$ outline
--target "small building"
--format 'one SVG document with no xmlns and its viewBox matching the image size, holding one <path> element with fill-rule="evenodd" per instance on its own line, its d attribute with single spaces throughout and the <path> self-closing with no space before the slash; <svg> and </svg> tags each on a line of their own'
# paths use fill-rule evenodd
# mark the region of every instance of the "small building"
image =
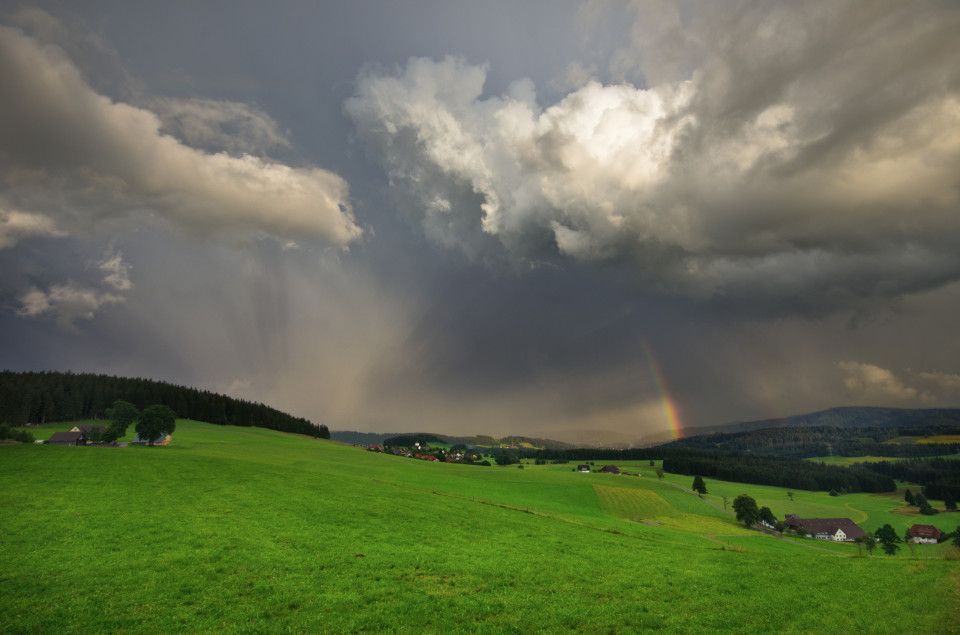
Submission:
<svg viewBox="0 0 960 635">
<path fill-rule="evenodd" d="M 577 467 L 577 471 L 583 473 L 589 473 L 590 471 L 590 466 L 585 464 L 579 464 Z"/>
<path fill-rule="evenodd" d="M 788 514 L 785 518 L 785 524 L 788 529 L 796 530 L 801 528 L 818 539 L 849 542 L 866 535 L 865 531 L 848 518 L 817 518 L 803 519 L 794 514 Z"/>
<path fill-rule="evenodd" d="M 54 445 L 81 446 L 86 444 L 86 436 L 84 432 L 74 431 L 63 431 L 61 432 L 56 432 L 44 443 Z"/>
<path fill-rule="evenodd" d="M 940 539 L 942 535 L 941 530 L 934 526 L 930 525 L 920 525 L 914 524 L 908 529 L 908 534 L 912 542 L 920 544 L 936 544 Z"/>
<path fill-rule="evenodd" d="M 620 474 L 621 473 L 618 467 L 613 465 L 607 465 L 600 469 L 600 473 Z"/>
</svg>

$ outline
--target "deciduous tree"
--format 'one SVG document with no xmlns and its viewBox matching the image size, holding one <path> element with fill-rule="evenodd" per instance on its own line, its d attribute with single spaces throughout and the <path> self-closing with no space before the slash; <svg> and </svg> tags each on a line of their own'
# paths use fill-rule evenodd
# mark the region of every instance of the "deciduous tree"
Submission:
<svg viewBox="0 0 960 635">
<path fill-rule="evenodd" d="M 744 522 L 745 526 L 752 527 L 757 521 L 760 514 L 756 501 L 750 496 L 745 494 L 741 494 L 734 500 L 733 505 L 736 515 L 737 520 Z"/>
<path fill-rule="evenodd" d="M 135 429 L 140 438 L 147 440 L 150 445 L 152 445 L 166 434 L 170 434 L 174 432 L 176 415 L 172 409 L 164 405 L 155 404 L 145 408 L 138 421 Z"/>
<path fill-rule="evenodd" d="M 128 428 L 140 415 L 139 411 L 133 404 L 123 400 L 115 400 L 111 407 L 107 409 L 107 416 L 111 422 L 104 434 L 102 440 L 108 443 L 112 443 L 126 434 Z"/>
<path fill-rule="evenodd" d="M 899 550 L 899 546 L 895 543 L 901 542 L 901 538 L 897 534 L 894 528 L 889 524 L 885 524 L 875 532 L 876 538 L 878 538 L 883 546 L 884 551 L 889 555 L 893 555 Z"/>
</svg>

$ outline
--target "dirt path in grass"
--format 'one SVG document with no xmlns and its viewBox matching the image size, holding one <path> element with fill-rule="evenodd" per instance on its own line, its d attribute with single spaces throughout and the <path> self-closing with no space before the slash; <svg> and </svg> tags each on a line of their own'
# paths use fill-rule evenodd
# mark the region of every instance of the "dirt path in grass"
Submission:
<svg viewBox="0 0 960 635">
<path fill-rule="evenodd" d="M 852 512 L 855 512 L 862 515 L 862 517 L 853 521 L 856 523 L 860 523 L 866 521 L 869 517 L 867 513 L 852 507 L 849 503 L 845 503 L 845 507 Z"/>
</svg>

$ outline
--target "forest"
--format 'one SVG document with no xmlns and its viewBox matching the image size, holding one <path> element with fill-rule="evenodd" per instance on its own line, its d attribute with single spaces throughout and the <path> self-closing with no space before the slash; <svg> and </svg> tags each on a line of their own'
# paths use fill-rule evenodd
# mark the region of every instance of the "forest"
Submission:
<svg viewBox="0 0 960 635">
<path fill-rule="evenodd" d="M 917 484 L 922 486 L 922 491 L 928 499 L 945 500 L 948 496 L 954 500 L 960 500 L 960 460 L 956 460 L 941 458 L 928 458 L 926 459 L 914 459 L 901 461 L 871 462 L 857 465 L 899 480 Z"/>
<path fill-rule="evenodd" d="M 850 457 L 875 456 L 904 458 L 925 457 L 953 454 L 960 452 L 960 444 L 929 443 L 915 444 L 885 443 L 902 435 L 917 436 L 960 435 L 960 425 L 928 425 L 916 427 L 858 427 L 824 426 L 796 426 L 771 428 L 741 432 L 707 434 L 677 440 L 660 447 L 761 453 L 767 455 L 800 458 L 806 458 L 830 455 Z"/>
<path fill-rule="evenodd" d="M 0 423 L 18 426 L 28 423 L 40 424 L 46 422 L 106 419 L 106 411 L 115 400 L 128 401 L 141 410 L 152 404 L 163 404 L 174 410 L 178 417 L 215 424 L 265 428 L 279 431 L 298 433 L 321 438 L 330 438 L 327 426 L 293 416 L 262 404 L 233 398 L 219 394 L 142 378 L 125 378 L 105 375 L 63 372 L 22 372 L 0 371 Z"/>
<path fill-rule="evenodd" d="M 834 491 L 840 493 L 851 493 L 860 492 L 875 493 L 896 491 L 896 486 L 893 477 L 860 467 L 836 466 L 790 458 L 757 456 L 733 452 L 709 451 L 677 455 L 663 460 L 663 469 L 668 472 L 716 478 L 728 481 L 819 491 Z"/>
</svg>

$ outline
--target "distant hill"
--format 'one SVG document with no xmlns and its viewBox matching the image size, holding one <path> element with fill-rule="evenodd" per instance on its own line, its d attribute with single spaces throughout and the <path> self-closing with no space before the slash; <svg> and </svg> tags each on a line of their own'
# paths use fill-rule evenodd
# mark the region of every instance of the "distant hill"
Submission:
<svg viewBox="0 0 960 635">
<path fill-rule="evenodd" d="M 688 437 L 720 432 L 728 433 L 780 427 L 831 426 L 842 428 L 866 428 L 938 426 L 960 425 L 960 409 L 910 409 L 871 407 L 838 407 L 812 413 L 793 416 L 694 428 L 688 430 Z"/>
<path fill-rule="evenodd" d="M 107 409 L 116 400 L 128 401 L 141 410 L 152 404 L 163 404 L 172 408 L 178 417 L 215 424 L 257 427 L 324 438 L 329 438 L 327 427 L 262 404 L 238 399 L 215 393 L 142 378 L 130 378 L 84 373 L 0 371 L 0 422 L 16 426 L 28 423 L 105 419 Z"/>
<path fill-rule="evenodd" d="M 890 444 L 900 435 L 925 436 L 960 434 L 960 409 L 933 409 L 917 410 L 882 408 L 836 408 L 825 411 L 792 417 L 744 423 L 721 427 L 722 431 L 690 436 L 664 444 L 659 447 L 760 453 L 801 458 L 832 455 L 851 456 L 921 457 L 956 453 L 960 447 L 959 443 Z"/>
</svg>

